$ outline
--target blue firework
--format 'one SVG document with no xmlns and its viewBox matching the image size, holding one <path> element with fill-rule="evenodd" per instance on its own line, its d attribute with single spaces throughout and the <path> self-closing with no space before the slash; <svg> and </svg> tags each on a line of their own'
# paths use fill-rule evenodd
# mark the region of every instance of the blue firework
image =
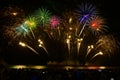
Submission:
<svg viewBox="0 0 120 80">
<path fill-rule="evenodd" d="M 16 32 L 18 36 L 19 35 L 26 36 L 29 32 L 29 31 L 28 27 L 23 24 L 21 25 L 20 26 L 16 28 Z"/>
<path fill-rule="evenodd" d="M 89 4 L 83 4 L 85 3 L 81 4 L 79 7 L 79 10 L 77 10 L 77 15 L 81 24 L 89 23 L 94 16 L 98 14 L 96 13 L 98 13 L 96 9 L 93 5 Z"/>
</svg>

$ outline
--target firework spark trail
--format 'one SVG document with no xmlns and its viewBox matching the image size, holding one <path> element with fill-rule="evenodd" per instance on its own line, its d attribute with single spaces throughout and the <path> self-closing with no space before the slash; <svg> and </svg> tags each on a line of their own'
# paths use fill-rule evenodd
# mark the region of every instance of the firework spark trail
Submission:
<svg viewBox="0 0 120 80">
<path fill-rule="evenodd" d="M 85 23 L 82 28 L 79 34 L 79 38 L 80 37 L 86 25 L 86 23 Z"/>
<path fill-rule="evenodd" d="M 86 57 L 87 57 L 89 53 L 90 53 L 92 49 L 88 49 L 87 52 Z"/>
<path fill-rule="evenodd" d="M 118 48 L 119 43 L 117 42 L 117 38 L 115 41 L 115 37 L 114 39 L 113 35 L 103 35 L 105 36 L 101 36 L 97 42 L 96 45 L 97 43 L 97 48 L 96 46 L 97 50 L 99 48 L 104 51 L 104 53 L 108 55 L 110 57 L 113 53 L 114 55 L 114 53 Z"/>
<path fill-rule="evenodd" d="M 87 15 L 84 15 L 82 19 L 81 18 L 80 23 L 84 23 L 82 22 L 88 17 L 88 13 Z"/>
<path fill-rule="evenodd" d="M 86 22 L 85 22 L 81 30 L 80 29 L 79 37 L 80 37 L 86 25 Z M 87 18 L 86 14 L 80 21 L 80 23 L 83 23 L 83 21 L 86 17 Z"/>
<path fill-rule="evenodd" d="M 94 59 L 96 56 L 103 55 L 103 52 L 99 51 L 101 52 L 96 53 L 90 60 Z"/>
<path fill-rule="evenodd" d="M 69 55 L 70 53 L 70 39 L 67 39 L 66 43 L 67 43 Z"/>
<path fill-rule="evenodd" d="M 89 47 L 88 45 L 86 57 L 88 56 L 88 55 L 94 47 L 95 46 L 91 45 Z"/>
<path fill-rule="evenodd" d="M 30 46 L 28 45 L 25 46 L 27 47 L 31 50 L 38 55 L 40 54 L 34 49 Z"/>
<path fill-rule="evenodd" d="M 40 54 L 34 49 L 30 46 L 22 42 L 19 42 L 19 46 L 20 44 L 21 46 L 29 48 L 29 49 L 38 55 Z"/>
<path fill-rule="evenodd" d="M 45 31 L 50 39 L 54 38 L 53 37 L 52 35 L 51 37 L 51 31 L 47 30 L 45 30 Z"/>
<path fill-rule="evenodd" d="M 77 44 L 77 54 L 79 54 L 80 47 L 81 43 L 79 41 Z"/>
<path fill-rule="evenodd" d="M 44 47 L 46 46 L 42 46 L 42 47 L 46 52 L 48 55 L 48 52 L 46 48 Z"/>
<path fill-rule="evenodd" d="M 35 35 L 32 29 L 30 27 L 30 30 L 34 39 L 35 39 Z"/>
<path fill-rule="evenodd" d="M 93 18 L 97 13 L 96 9 L 93 5 L 89 4 L 83 4 L 79 7 L 81 8 L 77 11 L 80 23 L 81 24 L 83 25 L 82 29 L 80 31 L 79 36 L 81 36 L 81 34 L 82 34 L 84 29 L 86 25 L 87 24 L 92 20 L 90 19 L 94 19 Z"/>
<path fill-rule="evenodd" d="M 37 22 L 35 18 L 36 17 L 28 17 L 24 23 L 24 25 L 28 27 L 34 39 L 35 39 L 35 35 L 33 31 L 34 27 L 35 29 L 37 25 Z"/>
<path fill-rule="evenodd" d="M 43 46 L 45 45 L 39 44 L 39 47 L 42 47 L 44 49 L 47 54 L 48 54 L 48 52 L 46 48 Z"/>
<path fill-rule="evenodd" d="M 58 28 L 58 33 L 60 37 L 61 34 L 60 27 L 58 26 L 57 30 Z"/>
<path fill-rule="evenodd" d="M 77 35 L 78 29 L 76 27 L 75 32 L 76 37 Z"/>
<path fill-rule="evenodd" d="M 77 54 L 78 56 L 79 52 L 81 46 L 81 43 L 83 39 L 82 37 L 81 39 L 77 39 Z"/>
<path fill-rule="evenodd" d="M 48 52 L 44 45 L 43 41 L 40 39 L 38 39 L 39 45 L 38 46 L 43 48 L 46 52 L 48 55 Z"/>
</svg>

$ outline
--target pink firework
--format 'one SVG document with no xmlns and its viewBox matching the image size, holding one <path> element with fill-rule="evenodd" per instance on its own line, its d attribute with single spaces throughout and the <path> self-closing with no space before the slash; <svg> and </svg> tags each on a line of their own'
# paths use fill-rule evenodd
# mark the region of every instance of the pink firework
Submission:
<svg viewBox="0 0 120 80">
<path fill-rule="evenodd" d="M 50 20 L 51 27 L 54 29 L 60 24 L 60 18 L 57 16 L 52 16 Z"/>
</svg>

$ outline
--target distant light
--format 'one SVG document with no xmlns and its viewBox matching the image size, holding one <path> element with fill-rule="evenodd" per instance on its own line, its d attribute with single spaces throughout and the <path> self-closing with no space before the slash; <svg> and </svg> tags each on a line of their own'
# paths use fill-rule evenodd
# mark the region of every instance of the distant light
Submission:
<svg viewBox="0 0 120 80">
<path fill-rule="evenodd" d="M 32 66 L 29 68 L 38 69 L 45 69 L 47 67 L 43 66 Z"/>
<path fill-rule="evenodd" d="M 87 68 L 91 70 L 94 69 L 98 69 L 98 67 L 94 66 L 90 66 Z"/>
<path fill-rule="evenodd" d="M 97 70 L 100 72 L 102 72 L 102 70 L 100 69 Z"/>
<path fill-rule="evenodd" d="M 116 80 L 114 78 L 110 78 L 110 80 Z"/>
<path fill-rule="evenodd" d="M 42 73 L 45 74 L 44 70 Z"/>
<path fill-rule="evenodd" d="M 63 67 L 67 70 L 72 69 L 74 68 L 70 66 L 68 66 Z"/>
<path fill-rule="evenodd" d="M 12 66 L 11 68 L 18 69 L 28 68 L 24 65 L 14 65 L 16 66 Z"/>
<path fill-rule="evenodd" d="M 93 66 L 89 66 L 88 69 L 97 69 L 101 70 L 107 68 L 104 66 L 99 66 L 101 67 Z"/>
<path fill-rule="evenodd" d="M 106 69 L 106 67 L 104 66 L 100 66 L 100 69 Z"/>
<path fill-rule="evenodd" d="M 47 67 L 45 66 L 32 66 L 20 65 L 15 65 L 8 68 L 19 69 L 45 69 Z"/>
<path fill-rule="evenodd" d="M 16 16 L 18 13 L 17 12 L 13 12 L 12 15 Z"/>
</svg>

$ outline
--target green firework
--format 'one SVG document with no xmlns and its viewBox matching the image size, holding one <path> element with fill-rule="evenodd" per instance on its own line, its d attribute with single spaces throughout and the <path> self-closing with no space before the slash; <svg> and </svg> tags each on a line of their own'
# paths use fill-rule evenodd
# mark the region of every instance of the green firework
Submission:
<svg viewBox="0 0 120 80">
<path fill-rule="evenodd" d="M 37 18 L 37 23 L 39 23 L 43 25 L 43 26 L 47 23 L 49 22 L 51 14 L 50 11 L 45 8 L 41 8 L 37 10 L 35 14 L 36 20 Z"/>
</svg>

